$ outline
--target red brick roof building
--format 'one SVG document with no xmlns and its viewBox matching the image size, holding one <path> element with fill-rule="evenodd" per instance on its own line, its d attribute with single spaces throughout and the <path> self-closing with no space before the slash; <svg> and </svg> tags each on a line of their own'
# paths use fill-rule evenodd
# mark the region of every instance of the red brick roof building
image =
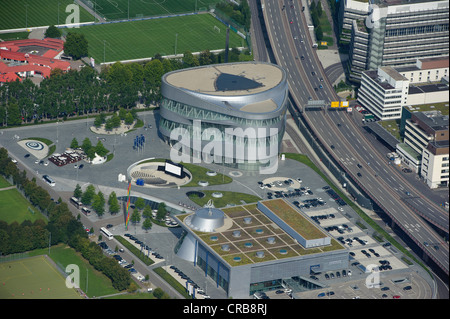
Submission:
<svg viewBox="0 0 450 319">
<path fill-rule="evenodd" d="M 51 71 L 57 68 L 65 72 L 70 71 L 70 63 L 59 59 L 63 52 L 64 41 L 57 39 L 47 38 L 42 40 L 36 39 L 15 40 L 11 41 L 0 42 L 0 86 L 2 82 L 15 81 L 18 77 L 22 78 L 30 76 L 39 75 L 45 78 L 50 76 Z"/>
</svg>

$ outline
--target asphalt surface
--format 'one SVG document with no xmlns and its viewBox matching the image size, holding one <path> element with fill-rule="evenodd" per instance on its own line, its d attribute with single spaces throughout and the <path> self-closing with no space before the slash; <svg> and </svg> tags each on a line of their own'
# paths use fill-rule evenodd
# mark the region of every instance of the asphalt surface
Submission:
<svg viewBox="0 0 450 319">
<path fill-rule="evenodd" d="M 391 168 L 387 164 L 380 155 L 375 152 L 372 146 L 363 135 L 359 134 L 349 115 L 345 112 L 311 112 L 305 111 L 304 115 L 330 153 L 340 162 L 345 170 L 387 213 L 426 253 L 433 260 L 448 274 L 448 246 L 417 214 L 425 215 L 431 222 L 448 231 L 448 214 L 436 204 L 431 202 L 421 194 L 414 192 L 412 187 Z M 298 3 L 286 0 L 286 7 L 290 7 L 290 3 L 294 3 L 294 9 L 283 10 L 278 2 L 263 1 L 265 6 L 264 13 L 269 36 L 278 64 L 287 70 L 291 94 L 295 103 L 299 106 L 303 106 L 309 98 L 323 101 L 337 100 L 337 97 L 323 71 L 308 36 L 307 27 Z M 362 165 L 366 173 L 359 178 L 355 175 L 359 172 L 358 164 Z M 430 246 L 426 246 L 424 242 L 438 245 L 442 248 L 437 250 Z M 408 190 L 412 195 L 405 199 L 405 191 L 402 195 L 402 190 Z M 335 145 L 335 150 L 330 149 L 330 145 Z M 341 125 L 338 130 L 337 123 Z"/>
</svg>

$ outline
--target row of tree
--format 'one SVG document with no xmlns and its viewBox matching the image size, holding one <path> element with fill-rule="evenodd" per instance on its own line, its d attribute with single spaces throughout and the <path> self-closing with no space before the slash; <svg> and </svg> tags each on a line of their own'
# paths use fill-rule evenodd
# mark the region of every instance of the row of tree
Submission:
<svg viewBox="0 0 450 319">
<path fill-rule="evenodd" d="M 70 148 L 74 149 L 81 148 L 89 159 L 91 159 L 95 158 L 95 154 L 97 154 L 102 157 L 106 156 L 109 152 L 109 150 L 104 147 L 103 143 L 99 140 L 98 141 L 95 147 L 87 136 L 83 141 L 81 145 L 79 145 L 78 140 L 75 138 L 72 139 L 70 146 Z"/>
<path fill-rule="evenodd" d="M 236 2 L 226 1 L 221 2 L 216 5 L 216 9 L 218 9 L 223 12 L 229 17 L 236 22 L 245 28 L 247 31 L 250 30 L 251 18 L 251 12 L 247 0 L 241 0 L 239 5 Z"/>
<path fill-rule="evenodd" d="M 12 177 L 14 183 L 18 189 L 23 191 L 25 195 L 35 207 L 40 209 L 48 218 L 48 224 L 43 220 L 37 220 L 33 223 L 29 221 L 25 221 L 20 224 L 16 222 L 9 224 L 0 220 L 0 252 L 4 255 L 48 247 L 50 238 L 52 245 L 62 243 L 67 244 L 79 252 L 99 271 L 103 272 L 107 277 L 111 279 L 113 287 L 119 290 L 127 289 L 131 283 L 130 273 L 119 265 L 114 259 L 103 255 L 100 247 L 93 242 L 90 241 L 84 228 L 80 221 L 72 215 L 66 203 L 59 200 L 56 203 L 50 199 L 50 196 L 46 190 L 37 185 L 34 177 L 31 181 L 26 178 L 26 171 L 21 172 L 8 156 L 6 148 L 0 148 L 0 174 L 8 178 Z"/>
<path fill-rule="evenodd" d="M 311 1 L 310 10 L 312 20 L 315 30 L 316 39 L 320 42 L 323 38 L 323 31 L 320 24 L 320 19 L 323 13 L 322 5 L 320 0 L 317 0 L 317 2 Z"/>
<path fill-rule="evenodd" d="M 7 82 L 0 88 L 0 126 L 12 126 L 24 123 L 35 123 L 60 117 L 85 116 L 89 114 L 105 112 L 109 113 L 117 111 L 121 108 L 128 110 L 139 104 L 146 106 L 157 105 L 161 99 L 160 89 L 162 76 L 168 72 L 184 68 L 224 62 L 223 54 L 213 54 L 206 49 L 198 57 L 186 50 L 182 59 L 166 59 L 157 54 L 150 62 L 123 64 L 119 62 L 104 68 L 99 75 L 92 67 L 84 67 L 80 71 L 72 70 L 66 73 L 58 69 L 53 70 L 51 76 L 41 81 L 40 85 L 36 85 L 29 78 L 22 81 Z M 232 49 L 229 55 L 229 62 L 240 61 L 240 50 Z"/>
</svg>

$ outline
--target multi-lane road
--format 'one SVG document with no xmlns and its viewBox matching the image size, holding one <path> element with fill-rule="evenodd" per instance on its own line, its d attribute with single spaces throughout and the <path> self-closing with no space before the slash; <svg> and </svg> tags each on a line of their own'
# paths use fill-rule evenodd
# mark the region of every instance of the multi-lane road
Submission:
<svg viewBox="0 0 450 319">
<path fill-rule="evenodd" d="M 326 149 L 339 165 L 365 192 L 413 241 L 448 275 L 449 267 L 449 255 L 448 246 L 422 218 L 448 233 L 449 223 L 448 213 L 419 193 L 393 168 L 389 166 L 385 158 L 373 146 L 359 130 L 349 113 L 324 109 L 323 111 L 304 111 L 302 115 Z M 292 99 L 297 108 L 302 109 L 309 99 L 329 101 L 339 100 L 328 80 L 313 48 L 302 9 L 301 1 L 283 0 L 282 2 L 261 0 L 263 17 L 275 61 L 286 70 Z M 252 37 L 261 37 L 254 28 Z M 251 5 L 253 11 L 255 5 L 257 1 Z"/>
</svg>

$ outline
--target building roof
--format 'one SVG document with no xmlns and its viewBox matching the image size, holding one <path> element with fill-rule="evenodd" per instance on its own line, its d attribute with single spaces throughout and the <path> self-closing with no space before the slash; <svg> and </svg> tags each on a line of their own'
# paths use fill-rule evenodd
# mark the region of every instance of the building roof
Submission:
<svg viewBox="0 0 450 319">
<path fill-rule="evenodd" d="M 8 72 L 10 73 L 0 74 L 0 83 L 11 82 L 16 81 L 18 78 L 20 82 L 21 81 L 23 80 L 13 72 Z"/>
<path fill-rule="evenodd" d="M 434 132 L 444 130 L 448 130 L 449 126 L 449 117 L 447 116 L 429 116 L 424 112 L 415 112 L 413 113 L 412 114 L 412 120 L 414 116 L 415 117 L 420 120 L 420 121 Z"/>
<path fill-rule="evenodd" d="M 430 69 L 449 68 L 449 58 L 450 57 L 446 56 L 445 57 L 441 57 L 427 58 L 420 59 L 421 65 L 421 70 Z"/>
<path fill-rule="evenodd" d="M 181 70 L 168 73 L 164 76 L 166 81 L 170 84 L 179 88 L 210 95 L 223 96 L 236 96 L 249 95 L 265 91 L 278 85 L 283 80 L 284 74 L 280 68 L 272 64 L 256 62 L 250 63 L 234 63 L 220 64 Z"/>
<path fill-rule="evenodd" d="M 209 215 L 207 207 L 199 210 L 211 217 L 206 219 L 203 215 L 202 223 L 212 217 L 215 230 L 211 232 L 204 232 L 191 228 L 193 217 L 197 218 L 196 214 L 175 215 L 179 223 L 185 225 L 207 246 L 214 251 L 231 266 L 238 266 L 266 261 L 275 260 L 345 249 L 345 248 L 332 238 L 330 245 L 311 248 L 305 248 L 277 224 L 263 213 L 255 204 L 249 204 L 219 209 L 223 213 L 224 221 L 222 225 L 222 213 L 215 212 Z M 303 236 L 310 238 L 327 237 L 326 233 L 318 229 L 316 225 L 288 203 L 282 199 L 260 201 L 283 219 L 283 221 L 297 231 L 301 232 Z"/>
<path fill-rule="evenodd" d="M 70 70 L 70 62 L 53 58 L 63 50 L 64 41 L 59 39 L 46 38 L 42 40 L 36 39 L 29 39 L 0 42 L 0 59 L 23 63 L 20 65 L 13 65 L 7 66 L 1 61 L 0 74 L 15 73 L 15 74 L 25 72 L 33 72 L 41 74 L 44 77 L 49 77 L 52 70 L 58 68 L 64 71 Z M 6 82 L 6 79 L 16 80 L 14 76 L 11 75 L 7 77 L 3 75 L 2 82 Z"/>
</svg>

